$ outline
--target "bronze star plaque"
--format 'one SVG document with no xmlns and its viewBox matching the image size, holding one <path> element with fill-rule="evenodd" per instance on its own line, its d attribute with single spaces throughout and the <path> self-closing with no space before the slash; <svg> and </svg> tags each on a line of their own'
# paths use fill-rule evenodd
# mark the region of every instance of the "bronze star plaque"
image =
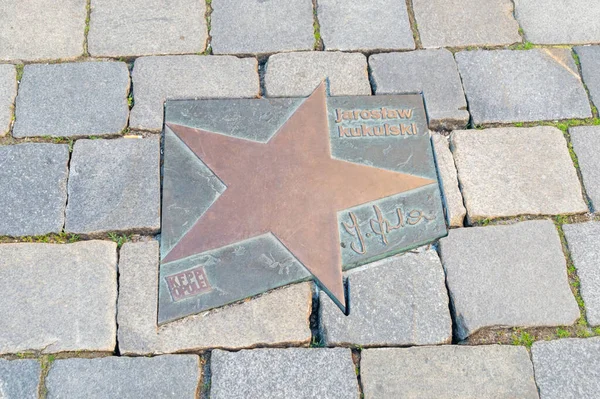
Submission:
<svg viewBox="0 0 600 399">
<path fill-rule="evenodd" d="M 328 97 L 324 82 L 307 98 L 167 101 L 165 121 L 161 253 L 158 322 L 162 323 L 248 298 L 277 287 L 313 278 L 344 312 L 349 312 L 349 295 L 342 274 L 343 270 L 429 242 L 447 233 L 422 99 L 420 95 Z"/>
</svg>

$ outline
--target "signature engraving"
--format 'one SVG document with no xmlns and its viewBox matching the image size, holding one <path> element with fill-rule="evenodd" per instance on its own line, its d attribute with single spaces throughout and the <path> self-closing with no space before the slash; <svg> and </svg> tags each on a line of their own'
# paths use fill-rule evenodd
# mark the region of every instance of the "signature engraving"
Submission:
<svg viewBox="0 0 600 399">
<path fill-rule="evenodd" d="M 166 277 L 165 279 L 172 297 L 174 301 L 179 301 L 189 297 L 212 291 L 212 290 L 205 273 L 204 268 L 201 266 Z"/>
<path fill-rule="evenodd" d="M 434 220 L 435 216 L 426 216 L 422 210 L 413 209 L 405 214 L 401 208 L 396 208 L 395 213 L 398 220 L 396 224 L 385 218 L 379 206 L 374 205 L 375 218 L 369 220 L 369 225 L 373 234 L 381 237 L 383 244 L 387 246 L 389 243 L 388 234 L 395 230 L 400 229 L 408 225 L 413 226 L 423 221 L 428 222 Z M 344 229 L 358 241 L 350 243 L 350 248 L 358 254 L 362 255 L 367 253 L 367 249 L 360 225 L 354 212 L 349 212 L 351 223 L 342 222 Z M 367 232 L 364 236 L 371 237 L 371 233 Z"/>
<path fill-rule="evenodd" d="M 352 224 L 347 224 L 346 222 L 342 222 L 342 224 L 348 233 L 355 237 L 357 237 L 359 241 L 359 246 L 356 246 L 354 242 L 350 245 L 353 250 L 359 254 L 366 254 L 366 249 L 360 227 L 357 221 L 355 214 L 351 211 L 349 214 Z"/>
</svg>

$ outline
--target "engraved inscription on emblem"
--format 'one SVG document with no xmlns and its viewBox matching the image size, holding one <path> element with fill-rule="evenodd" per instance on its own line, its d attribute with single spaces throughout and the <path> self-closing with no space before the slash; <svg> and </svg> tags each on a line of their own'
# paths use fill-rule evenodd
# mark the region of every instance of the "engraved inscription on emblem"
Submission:
<svg viewBox="0 0 600 399">
<path fill-rule="evenodd" d="M 205 273 L 204 268 L 200 266 L 196 268 L 188 270 L 166 277 L 165 279 L 174 302 L 194 296 L 212 291 L 212 290 Z"/>
<path fill-rule="evenodd" d="M 369 222 L 372 233 L 380 237 L 385 246 L 389 245 L 388 234 L 393 231 L 400 229 L 408 225 L 412 226 L 424 222 L 426 223 L 435 219 L 435 216 L 427 216 L 420 210 L 414 209 L 404 214 L 401 208 L 396 208 L 396 215 L 398 219 L 398 223 L 394 224 L 384 217 L 378 205 L 373 205 L 376 219 L 370 219 Z M 367 253 L 367 248 L 364 237 L 371 238 L 371 232 L 367 232 L 363 235 L 360 225 L 354 212 L 349 212 L 351 223 L 342 222 L 343 228 L 358 241 L 350 243 L 350 248 L 358 254 L 362 255 Z"/>
<path fill-rule="evenodd" d="M 286 259 L 282 262 L 276 260 L 270 252 L 268 255 L 262 253 L 259 259 L 271 269 L 277 269 L 279 275 L 285 274 L 290 275 L 290 267 L 295 260 L 290 258 Z"/>
<path fill-rule="evenodd" d="M 408 120 L 412 118 L 413 113 L 413 109 L 389 109 L 381 106 L 381 108 L 369 110 L 348 110 L 336 109 L 335 122 L 338 128 L 339 137 L 343 138 L 377 136 L 413 136 L 418 134 L 417 123 L 393 123 L 397 120 Z M 374 126 L 361 123 L 360 125 L 351 127 L 341 125 L 345 122 L 350 123 L 356 122 L 373 121 L 383 121 L 383 123 Z"/>
</svg>

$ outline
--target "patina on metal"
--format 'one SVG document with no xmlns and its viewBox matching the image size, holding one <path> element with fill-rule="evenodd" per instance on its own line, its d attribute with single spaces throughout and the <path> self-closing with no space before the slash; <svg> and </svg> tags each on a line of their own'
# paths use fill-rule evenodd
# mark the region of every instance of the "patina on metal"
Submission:
<svg viewBox="0 0 600 399">
<path fill-rule="evenodd" d="M 313 278 L 345 313 L 349 310 L 342 273 L 344 269 L 425 243 L 445 234 L 446 230 L 421 96 L 327 97 L 323 82 L 307 99 L 204 100 L 168 102 L 165 129 L 163 217 L 159 295 L 159 322 L 165 322 L 240 300 L 286 284 Z"/>
</svg>

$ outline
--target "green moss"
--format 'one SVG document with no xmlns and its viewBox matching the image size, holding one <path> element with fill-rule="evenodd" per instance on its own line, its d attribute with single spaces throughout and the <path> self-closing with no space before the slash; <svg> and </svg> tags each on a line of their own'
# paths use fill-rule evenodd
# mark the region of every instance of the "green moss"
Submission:
<svg viewBox="0 0 600 399">
<path fill-rule="evenodd" d="M 113 232 L 109 232 L 108 235 L 109 239 L 110 239 L 116 243 L 118 248 L 121 248 L 123 244 L 129 241 L 130 237 L 125 234 L 120 234 Z"/>
<path fill-rule="evenodd" d="M 517 330 L 512 336 L 512 344 L 514 345 L 518 345 L 525 346 L 528 348 L 530 348 L 534 342 L 534 338 L 531 334 Z"/>
<path fill-rule="evenodd" d="M 20 82 L 22 78 L 24 69 L 24 64 L 17 64 L 15 65 L 16 71 L 16 78 L 17 82 Z"/>
<path fill-rule="evenodd" d="M 21 237 L 18 241 L 22 242 L 37 243 L 55 243 L 60 244 L 71 243 L 79 241 L 80 239 L 79 235 L 62 232 L 58 234 L 50 234 L 35 236 L 27 236 Z M 0 237 L 0 242 L 15 242 L 15 238 L 4 237 Z"/>
<path fill-rule="evenodd" d="M 316 11 L 315 14 L 313 25 L 313 29 L 314 41 L 313 49 L 315 50 L 319 50 L 323 49 L 323 45 L 321 36 L 320 31 L 320 25 L 316 17 Z"/>
<path fill-rule="evenodd" d="M 511 49 L 516 50 L 530 50 L 534 48 L 535 47 L 533 43 L 526 41 L 522 43 L 520 43 L 510 47 Z"/>
<path fill-rule="evenodd" d="M 558 328 L 556 333 L 559 338 L 567 338 L 571 336 L 570 332 L 567 330 L 560 328 Z"/>
<path fill-rule="evenodd" d="M 87 38 L 87 34 L 89 33 L 90 25 L 91 3 L 91 2 L 92 1 L 88 0 L 86 2 L 86 18 L 85 23 L 84 34 Z"/>
<path fill-rule="evenodd" d="M 581 64 L 580 59 L 577 53 L 576 52 L 572 52 L 572 56 L 576 65 L 577 65 L 579 68 Z"/>
</svg>

